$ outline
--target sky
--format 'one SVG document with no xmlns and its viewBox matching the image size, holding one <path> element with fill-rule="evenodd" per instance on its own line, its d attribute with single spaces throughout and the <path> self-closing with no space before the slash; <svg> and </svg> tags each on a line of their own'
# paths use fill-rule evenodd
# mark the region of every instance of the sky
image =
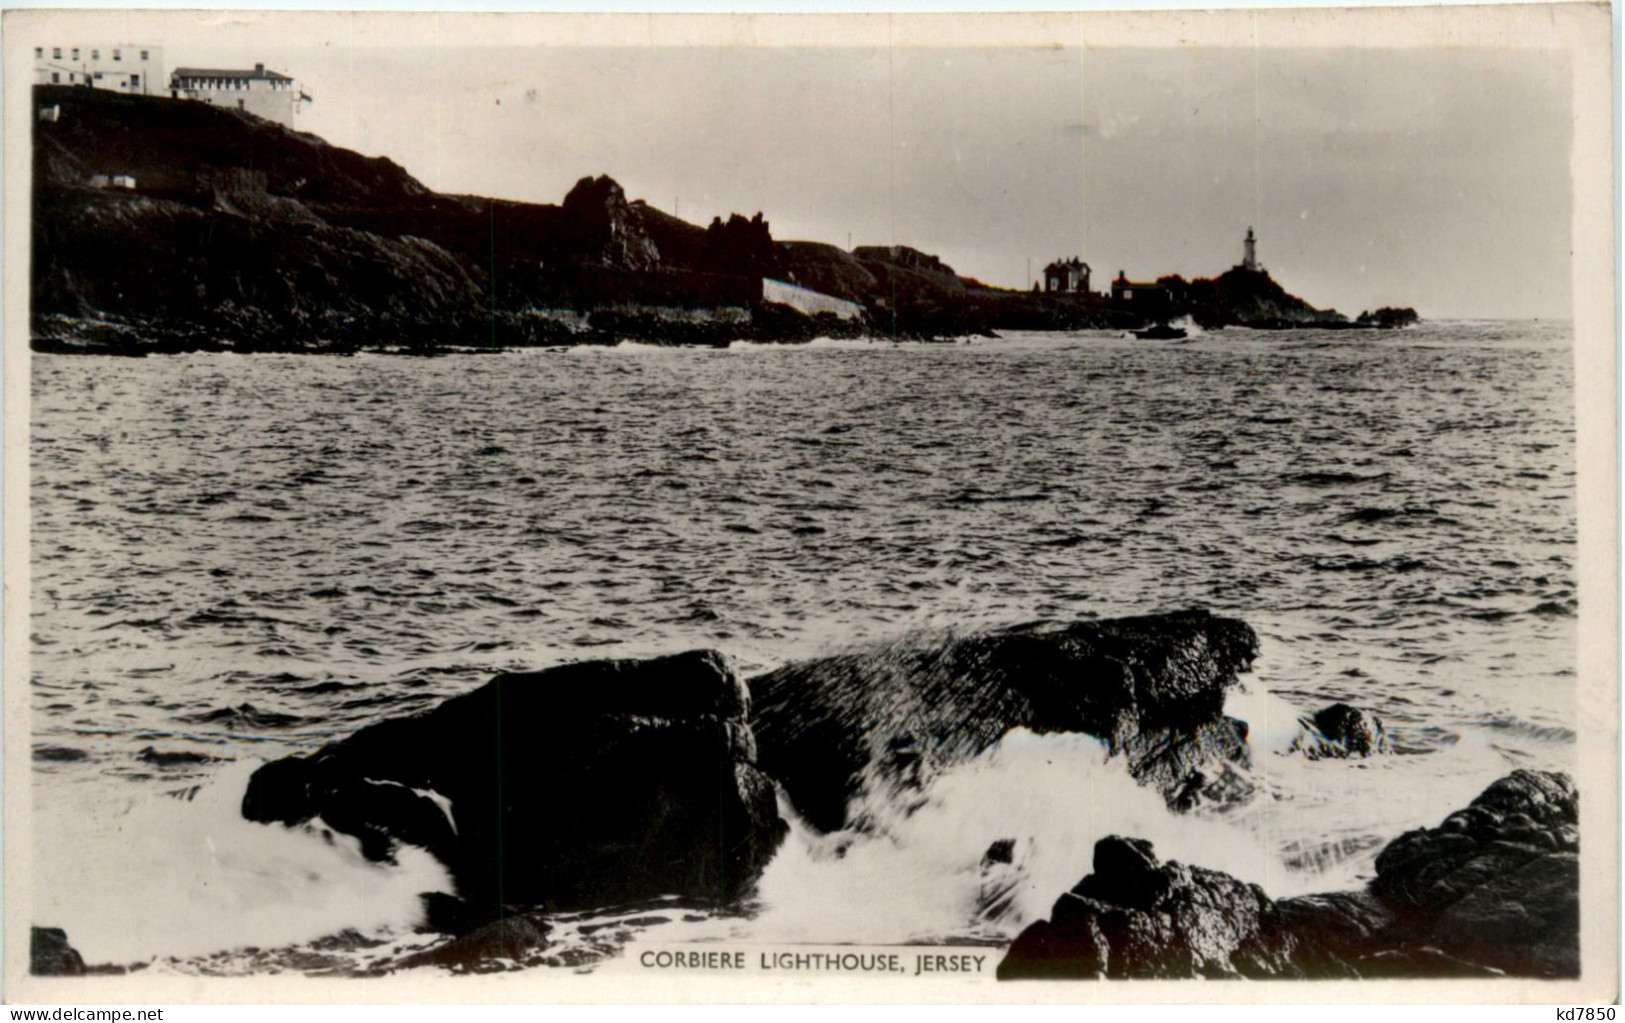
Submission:
<svg viewBox="0 0 1625 1023">
<path fill-rule="evenodd" d="M 939 256 L 959 272 L 1000 286 L 1025 287 L 1051 259 L 1078 255 L 1091 265 L 1097 291 L 1122 269 L 1132 278 L 1215 275 L 1240 261 L 1245 230 L 1257 230 L 1259 259 L 1290 292 L 1351 315 L 1382 305 L 1412 305 L 1426 317 L 1568 317 L 1571 299 L 1570 78 L 1562 55 L 1506 49 L 1361 49 L 997 47 L 975 48 L 605 47 L 266 45 L 235 37 L 229 46 L 198 40 L 165 48 L 166 65 L 245 67 L 257 62 L 294 76 L 312 97 L 297 126 L 365 154 L 389 156 L 435 190 L 557 203 L 581 175 L 610 174 L 634 197 L 703 225 L 714 215 L 765 213 L 775 237 L 849 244 L 907 244 Z"/>
</svg>

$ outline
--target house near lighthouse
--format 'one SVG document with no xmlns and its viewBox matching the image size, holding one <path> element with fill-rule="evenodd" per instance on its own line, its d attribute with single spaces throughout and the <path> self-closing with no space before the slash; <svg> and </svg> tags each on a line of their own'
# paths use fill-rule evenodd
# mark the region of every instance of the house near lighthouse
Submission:
<svg viewBox="0 0 1625 1023">
<path fill-rule="evenodd" d="M 1046 293 L 1065 294 L 1088 294 L 1090 290 L 1090 279 L 1091 267 L 1075 256 L 1068 260 L 1057 260 L 1044 268 L 1044 289 Z"/>
</svg>

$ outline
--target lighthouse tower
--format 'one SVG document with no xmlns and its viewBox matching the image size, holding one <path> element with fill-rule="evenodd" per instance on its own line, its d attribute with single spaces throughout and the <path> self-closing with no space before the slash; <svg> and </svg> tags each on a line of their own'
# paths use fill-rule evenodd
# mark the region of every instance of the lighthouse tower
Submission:
<svg viewBox="0 0 1625 1023">
<path fill-rule="evenodd" d="M 1250 226 L 1244 240 L 1244 258 L 1240 268 L 1250 271 L 1256 271 L 1260 269 L 1256 256 L 1255 247 L 1256 241 L 1253 228 Z"/>
</svg>

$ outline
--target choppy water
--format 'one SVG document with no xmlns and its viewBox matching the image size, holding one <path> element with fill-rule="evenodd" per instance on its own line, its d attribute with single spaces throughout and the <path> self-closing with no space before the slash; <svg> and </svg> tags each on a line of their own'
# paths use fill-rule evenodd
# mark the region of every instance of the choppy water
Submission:
<svg viewBox="0 0 1625 1023">
<path fill-rule="evenodd" d="M 383 716 L 424 708 L 501 670 L 715 645 L 749 670 L 863 641 L 1048 617 L 1106 616 L 1200 605 L 1253 623 L 1264 653 L 1234 711 L 1251 721 L 1269 796 L 1228 814 L 1175 819 L 1124 785 L 1086 742 L 1021 735 L 938 783 L 929 806 L 870 848 L 834 853 L 799 832 L 770 870 L 753 919 L 706 922 L 728 933 L 805 940 L 999 939 L 1086 872 L 1092 838 L 1114 829 L 1149 835 L 1166 852 L 1262 881 L 1275 894 L 1357 880 L 1377 846 L 1412 824 L 1433 823 L 1511 765 L 1569 767 L 1574 752 L 1575 503 L 1571 345 L 1566 325 L 1435 323 L 1395 334 L 1229 331 L 1169 344 L 1102 335 L 1024 335 L 960 345 L 830 344 L 702 350 L 625 347 L 418 359 L 195 355 L 137 360 L 35 355 L 32 366 L 32 668 L 38 923 L 62 925 L 92 960 L 178 956 L 304 941 L 348 927 L 379 934 L 410 920 L 415 892 L 440 882 L 427 856 L 387 872 L 312 837 L 234 820 L 234 801 L 253 762 L 316 746 Z M 1295 715 L 1340 698 L 1378 711 L 1407 755 L 1358 764 L 1280 758 Z M 1011 909 L 995 920 L 976 915 L 981 850 L 1006 836 L 1033 850 Z M 190 802 L 164 796 L 203 785 Z"/>
</svg>

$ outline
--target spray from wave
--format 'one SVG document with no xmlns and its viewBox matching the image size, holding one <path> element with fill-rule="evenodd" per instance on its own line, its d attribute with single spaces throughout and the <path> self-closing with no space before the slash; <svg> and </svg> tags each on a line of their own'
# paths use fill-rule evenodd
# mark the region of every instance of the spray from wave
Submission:
<svg viewBox="0 0 1625 1023">
<path fill-rule="evenodd" d="M 778 941 L 884 943 L 975 939 L 1006 940 L 1033 918 L 1047 916 L 1055 898 L 1088 872 L 1094 841 L 1111 833 L 1151 838 L 1162 853 L 1219 868 L 1249 879 L 1260 875 L 1267 849 L 1219 820 L 1170 814 L 1160 796 L 1136 783 L 1098 740 L 1079 734 L 1039 734 L 1015 728 L 984 754 L 935 778 L 917 802 L 866 807 L 864 831 L 816 835 L 792 817 L 792 835 L 759 884 L 762 913 L 749 929 L 752 937 Z"/>
<path fill-rule="evenodd" d="M 357 840 L 328 831 L 319 820 L 304 828 L 259 825 L 243 819 L 239 807 L 248 777 L 259 763 L 243 762 L 230 766 L 185 798 L 156 794 L 92 808 L 68 798 L 40 808 L 36 815 L 33 923 L 65 928 L 75 946 L 91 963 L 132 963 L 160 956 L 192 956 L 233 949 L 299 944 L 349 929 L 367 932 L 409 928 L 422 918 L 419 893 L 452 889 L 445 871 L 427 852 L 403 846 L 394 866 L 371 863 L 361 855 Z"/>
</svg>

